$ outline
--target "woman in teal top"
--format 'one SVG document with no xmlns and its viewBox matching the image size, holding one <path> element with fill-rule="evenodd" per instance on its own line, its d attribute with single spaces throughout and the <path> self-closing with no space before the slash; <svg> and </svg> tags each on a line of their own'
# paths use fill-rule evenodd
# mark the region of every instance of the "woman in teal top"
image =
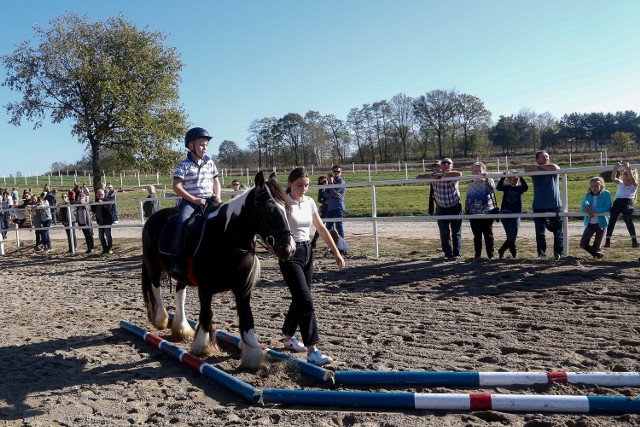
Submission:
<svg viewBox="0 0 640 427">
<path fill-rule="evenodd" d="M 581 203 L 581 211 L 587 214 L 584 219 L 585 229 L 580 242 L 580 247 L 596 258 L 600 259 L 604 257 L 604 253 L 600 249 L 605 230 L 609 222 L 609 212 L 612 205 L 611 195 L 609 191 L 605 189 L 605 184 L 603 178 L 595 176 L 589 179 L 589 190 L 585 195 Z M 595 235 L 593 245 L 590 245 L 590 239 Z M 607 213 L 606 215 L 598 215 L 601 213 Z"/>
</svg>

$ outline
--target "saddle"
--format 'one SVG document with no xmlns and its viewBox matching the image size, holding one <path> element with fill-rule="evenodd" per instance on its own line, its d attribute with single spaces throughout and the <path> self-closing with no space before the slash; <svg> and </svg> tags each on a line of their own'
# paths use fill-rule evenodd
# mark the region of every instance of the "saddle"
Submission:
<svg viewBox="0 0 640 427">
<path fill-rule="evenodd" d="M 183 253 L 185 257 L 190 258 L 196 255 L 202 241 L 205 231 L 207 222 L 206 219 L 210 214 L 218 209 L 221 204 L 216 202 L 210 197 L 203 209 L 196 210 L 193 215 L 189 218 L 185 224 Z M 175 256 L 175 231 L 178 224 L 178 215 L 174 215 L 167 222 L 160 232 L 160 236 L 158 242 L 158 249 L 160 253 L 171 256 Z"/>
</svg>

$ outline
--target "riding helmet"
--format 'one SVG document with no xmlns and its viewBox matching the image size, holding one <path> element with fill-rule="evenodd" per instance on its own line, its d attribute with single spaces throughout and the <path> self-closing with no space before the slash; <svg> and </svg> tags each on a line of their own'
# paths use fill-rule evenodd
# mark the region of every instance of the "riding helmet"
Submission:
<svg viewBox="0 0 640 427">
<path fill-rule="evenodd" d="M 212 138 L 209 134 L 204 128 L 199 127 L 195 127 L 190 129 L 189 129 L 185 135 L 184 141 L 186 149 L 187 147 L 188 149 L 188 143 L 193 140 L 199 138 L 206 138 L 209 140 L 213 139 Z"/>
</svg>

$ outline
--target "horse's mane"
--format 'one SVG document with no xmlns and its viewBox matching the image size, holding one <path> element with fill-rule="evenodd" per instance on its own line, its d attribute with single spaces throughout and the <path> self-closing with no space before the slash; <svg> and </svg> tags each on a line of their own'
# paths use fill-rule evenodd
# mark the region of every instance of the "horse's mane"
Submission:
<svg viewBox="0 0 640 427">
<path fill-rule="evenodd" d="M 277 181 L 269 179 L 269 180 L 265 181 L 265 184 L 270 190 L 274 199 L 284 204 L 287 212 L 291 212 L 291 205 L 290 200 L 286 193 L 284 189 Z"/>
</svg>

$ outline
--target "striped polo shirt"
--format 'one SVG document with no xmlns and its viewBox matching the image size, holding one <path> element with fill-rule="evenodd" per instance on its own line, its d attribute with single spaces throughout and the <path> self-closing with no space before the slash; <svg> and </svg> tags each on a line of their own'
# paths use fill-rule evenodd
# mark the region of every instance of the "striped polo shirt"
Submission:
<svg viewBox="0 0 640 427">
<path fill-rule="evenodd" d="M 218 175 L 218 171 L 216 166 L 212 159 L 205 155 L 200 165 L 196 164 L 188 154 L 185 159 L 177 165 L 174 173 L 174 177 L 183 181 L 183 188 L 190 194 L 196 197 L 207 198 L 214 195 L 213 181 Z"/>
</svg>

